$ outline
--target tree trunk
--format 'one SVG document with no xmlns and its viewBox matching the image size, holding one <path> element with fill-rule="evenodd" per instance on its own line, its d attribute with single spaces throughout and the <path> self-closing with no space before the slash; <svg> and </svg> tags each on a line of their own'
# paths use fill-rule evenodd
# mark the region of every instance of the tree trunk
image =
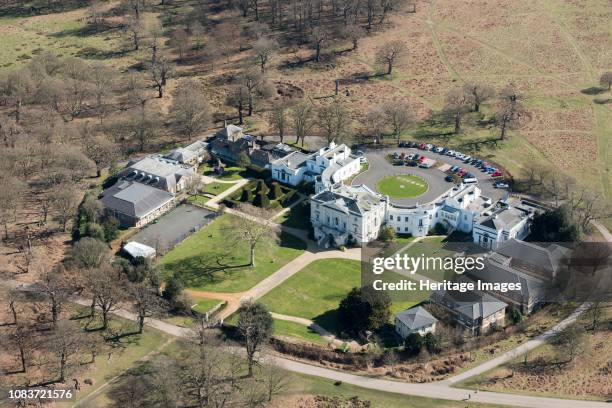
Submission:
<svg viewBox="0 0 612 408">
<path fill-rule="evenodd" d="M 393 63 L 390 61 L 388 61 L 388 64 L 387 75 L 391 75 L 392 71 Z"/>
<path fill-rule="evenodd" d="M 158 90 L 158 98 L 163 98 L 163 88 L 161 84 L 157 86 Z"/>
<path fill-rule="evenodd" d="M 501 129 L 500 136 L 500 140 L 504 140 L 505 138 L 507 125 L 507 121 L 505 120 L 503 120 L 500 127 Z"/>
<path fill-rule="evenodd" d="M 461 118 L 459 114 L 456 114 L 455 117 L 455 124 L 454 133 L 457 134 L 460 132 L 460 126 Z"/>
<path fill-rule="evenodd" d="M 25 352 L 23 348 L 24 347 L 20 345 L 19 347 L 20 359 L 22 367 L 22 370 L 20 370 L 24 373 L 26 373 L 27 369 L 26 363 Z"/>
<path fill-rule="evenodd" d="M 102 330 L 106 330 L 108 326 L 108 311 L 105 311 L 103 308 L 102 311 Z"/>
<path fill-rule="evenodd" d="M 316 62 L 320 62 L 320 51 L 321 47 L 320 43 L 317 43 L 316 47 L 316 51 L 315 60 Z"/>
<path fill-rule="evenodd" d="M 250 248 L 250 262 L 249 266 L 251 267 L 255 267 L 255 245 L 251 245 Z"/>
<path fill-rule="evenodd" d="M 139 314 L 138 319 L 138 334 L 142 334 L 144 326 L 144 322 L 145 318 L 144 314 Z"/>
</svg>

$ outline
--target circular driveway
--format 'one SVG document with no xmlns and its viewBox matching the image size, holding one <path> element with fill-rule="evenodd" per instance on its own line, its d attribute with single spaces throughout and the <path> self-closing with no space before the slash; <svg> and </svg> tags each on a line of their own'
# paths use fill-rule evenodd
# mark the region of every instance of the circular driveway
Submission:
<svg viewBox="0 0 612 408">
<path fill-rule="evenodd" d="M 488 174 L 469 164 L 464 163 L 456 158 L 414 148 L 387 148 L 364 151 L 369 163 L 369 169 L 354 178 L 352 184 L 357 185 L 364 184 L 373 190 L 378 191 L 377 184 L 384 176 L 403 174 L 410 174 L 422 177 L 429 184 L 429 190 L 422 195 L 412 198 L 390 198 L 392 203 L 401 206 L 412 206 L 430 202 L 452 188 L 453 184 L 444 180 L 446 174 L 436 168 L 443 163 L 460 166 L 472 173 L 479 180 L 478 184 L 483 196 L 489 197 L 495 202 L 504 196 L 505 191 L 493 188 L 493 181 Z M 418 167 L 392 165 L 385 157 L 395 152 L 415 153 L 437 161 L 433 168 L 426 169 Z"/>
</svg>

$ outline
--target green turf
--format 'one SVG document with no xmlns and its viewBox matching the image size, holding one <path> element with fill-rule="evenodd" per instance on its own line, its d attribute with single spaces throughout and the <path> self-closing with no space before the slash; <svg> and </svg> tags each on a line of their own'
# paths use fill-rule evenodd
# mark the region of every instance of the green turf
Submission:
<svg viewBox="0 0 612 408">
<path fill-rule="evenodd" d="M 225 168 L 223 174 L 219 175 L 216 174 L 211 166 L 206 165 L 200 168 L 204 175 L 208 176 L 213 177 L 220 180 L 235 181 L 243 179 L 242 174 L 247 170 L 243 167 L 231 166 Z"/>
<path fill-rule="evenodd" d="M 196 196 L 189 196 L 187 200 L 190 204 L 197 205 L 195 206 L 205 207 L 205 204 L 211 199 L 207 197 L 202 195 L 198 195 Z"/>
<path fill-rule="evenodd" d="M 396 175 L 394 176 L 386 176 L 379 181 L 377 185 L 377 190 L 382 194 L 388 195 L 392 198 L 410 198 L 417 197 L 425 193 L 428 189 L 427 182 L 421 177 L 413 175 Z"/>
<path fill-rule="evenodd" d="M 300 340 L 326 346 L 329 342 L 323 337 L 316 332 L 303 325 L 293 322 L 276 319 L 274 321 L 274 334 L 280 336 L 286 336 L 296 338 Z"/>
<path fill-rule="evenodd" d="M 303 241 L 292 235 L 282 232 L 278 243 L 269 238 L 260 243 L 256 249 L 255 267 L 241 267 L 222 270 L 219 265 L 236 266 L 247 264 L 249 255 L 246 241 L 240 240 L 232 226 L 232 215 L 224 214 L 216 219 L 210 224 L 191 236 L 163 257 L 160 263 L 165 275 L 176 274 L 182 277 L 187 286 L 195 289 L 220 292 L 239 292 L 247 290 L 301 254 L 307 246 Z"/>
<path fill-rule="evenodd" d="M 226 183 L 214 182 L 212 183 L 206 184 L 202 190 L 203 193 L 207 193 L 215 195 L 218 195 L 235 185 L 232 183 Z"/>
<path fill-rule="evenodd" d="M 223 301 L 221 301 L 217 299 L 202 299 L 197 302 L 197 304 L 192 309 L 195 311 L 203 314 L 208 312 L 214 308 L 222 302 Z"/>
<path fill-rule="evenodd" d="M 261 300 L 272 312 L 311 319 L 332 332 L 336 329 L 336 310 L 340 302 L 351 289 L 360 285 L 360 262 L 355 260 L 333 259 L 315 260 L 299 272 L 288 279 L 279 286 L 264 296 Z"/>
</svg>

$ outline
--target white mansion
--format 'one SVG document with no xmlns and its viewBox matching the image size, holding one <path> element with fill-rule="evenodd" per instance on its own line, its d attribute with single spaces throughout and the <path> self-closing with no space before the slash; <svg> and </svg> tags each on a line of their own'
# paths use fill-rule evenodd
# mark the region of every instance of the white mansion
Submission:
<svg viewBox="0 0 612 408">
<path fill-rule="evenodd" d="M 351 149 L 344 144 L 336 145 L 333 141 L 326 147 L 322 148 L 316 152 L 308 154 L 297 151 L 291 153 L 270 163 L 270 169 L 272 178 L 286 184 L 296 186 L 304 182 L 312 182 L 317 181 L 322 183 L 318 191 L 322 191 L 323 188 L 329 188 L 332 184 L 341 182 L 358 173 L 360 169 L 360 158 L 351 154 Z"/>
<path fill-rule="evenodd" d="M 358 158 L 353 158 L 348 147 L 344 145 L 336 146 L 332 144 L 304 159 L 303 181 L 314 181 L 316 194 L 311 198 L 311 221 L 314 231 L 314 237 L 320 246 L 325 247 L 366 243 L 376 239 L 383 225 L 393 227 L 398 234 L 409 234 L 413 236 L 424 236 L 440 222 L 448 231 L 458 231 L 473 234 L 474 242 L 489 248 L 496 248 L 502 243 L 513 238 L 522 239 L 528 234 L 530 221 L 534 208 L 526 206 L 511 206 L 502 201 L 495 203 L 489 198 L 482 195 L 479 187 L 475 184 L 454 186 L 430 202 L 413 206 L 401 206 L 391 202 L 388 196 L 377 193 L 365 185 L 349 186 L 341 182 L 358 173 L 360 168 Z M 294 185 L 299 183 L 297 174 L 286 176 L 288 167 L 282 168 L 273 164 L 273 177 L 288 184 L 288 177 L 294 177 Z M 341 154 L 330 154 L 340 150 Z"/>
</svg>

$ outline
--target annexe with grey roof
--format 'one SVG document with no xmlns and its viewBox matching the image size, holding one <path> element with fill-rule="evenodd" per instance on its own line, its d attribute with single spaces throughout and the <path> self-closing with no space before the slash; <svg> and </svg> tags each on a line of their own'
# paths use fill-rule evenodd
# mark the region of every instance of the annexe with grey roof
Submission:
<svg viewBox="0 0 612 408">
<path fill-rule="evenodd" d="M 483 333 L 497 326 L 503 325 L 507 304 L 486 293 L 475 290 L 462 292 L 457 290 L 438 290 L 431 293 L 431 300 L 449 311 L 454 317 L 456 323 L 473 333 Z M 465 276 L 461 276 L 456 282 L 472 282 L 476 288 L 476 283 Z"/>
<path fill-rule="evenodd" d="M 397 333 L 404 338 L 413 333 L 417 333 L 423 336 L 429 333 L 435 332 L 435 327 L 438 320 L 433 316 L 422 306 L 418 306 L 406 310 L 395 315 L 395 328 Z"/>
<path fill-rule="evenodd" d="M 101 201 L 109 214 L 117 218 L 121 226 L 126 227 L 139 227 L 148 223 L 173 207 L 174 201 L 174 196 L 168 192 L 140 183 L 131 181 L 121 180 L 101 194 Z"/>
<path fill-rule="evenodd" d="M 130 162 L 128 166 L 120 173 L 120 177 L 128 181 L 133 181 L 173 193 L 181 192 L 187 184 L 196 174 L 192 168 L 164 158 L 160 156 L 148 156 L 141 159 Z"/>
</svg>

